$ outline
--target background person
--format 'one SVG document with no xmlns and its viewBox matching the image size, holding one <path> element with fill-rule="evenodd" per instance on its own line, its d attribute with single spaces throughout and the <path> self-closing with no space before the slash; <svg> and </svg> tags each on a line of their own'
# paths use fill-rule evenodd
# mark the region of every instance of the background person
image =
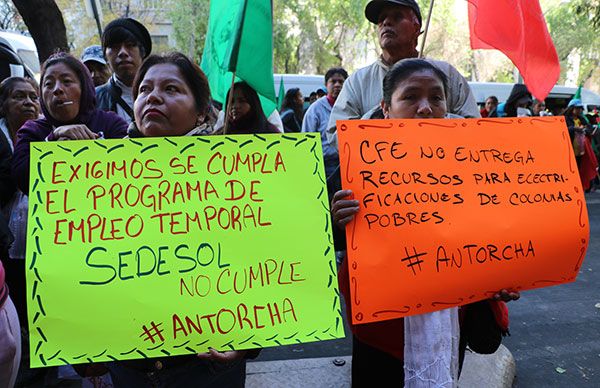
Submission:
<svg viewBox="0 0 600 388">
<path fill-rule="evenodd" d="M 304 117 L 302 125 L 302 132 L 320 132 L 324 159 L 326 177 L 333 174 L 339 164 L 339 158 L 337 150 L 330 144 L 327 138 L 327 126 L 332 109 L 345 81 L 349 77 L 345 69 L 340 67 L 329 69 L 325 75 L 325 82 L 327 90 L 327 95 L 319 99 L 309 107 Z"/>
<path fill-rule="evenodd" d="M 481 117 L 484 118 L 488 117 L 493 111 L 495 111 L 498 105 L 498 100 L 496 96 L 490 96 L 485 100 L 485 104 L 484 106 L 480 111 Z"/>
<path fill-rule="evenodd" d="M 358 70 L 348 78 L 332 110 L 328 127 L 328 140 L 337 149 L 336 120 L 359 119 L 372 109 L 378 107 L 382 99 L 381 85 L 386 74 L 395 63 L 406 58 L 418 58 L 417 43 L 422 23 L 420 8 L 415 0 L 372 0 L 365 6 L 365 16 L 372 23 L 377 25 L 377 33 L 382 53 L 379 59 L 370 65 Z M 446 98 L 449 112 L 463 117 L 480 117 L 479 110 L 476 101 L 466 80 L 455 68 L 446 62 L 427 59 L 446 74 L 449 86 Z"/>
<path fill-rule="evenodd" d="M 133 122 L 133 100 L 132 85 L 136 74 L 144 58 L 151 54 L 152 42 L 148 30 L 139 22 L 131 18 L 121 18 L 112 21 L 106 26 L 102 34 L 102 46 L 104 54 L 114 74 L 108 82 L 96 89 L 97 105 L 98 109 L 115 112 L 128 123 Z"/>
<path fill-rule="evenodd" d="M 232 103 L 228 119 L 228 127 L 227 134 L 243 134 L 266 133 L 280 133 L 279 129 L 269 122 L 263 111 L 257 92 L 247 83 L 242 81 L 234 84 L 233 90 Z M 229 101 L 229 96 L 230 90 L 227 94 L 226 101 Z M 222 130 L 216 133 L 221 134 Z M 227 106 L 225 106 L 225 111 L 227 110 Z"/>
<path fill-rule="evenodd" d="M 598 161 L 594 152 L 592 144 L 592 136 L 595 130 L 588 122 L 587 118 L 583 114 L 583 105 L 580 99 L 572 99 L 569 103 L 565 115 L 565 122 L 570 135 L 583 189 L 587 192 L 593 188 L 595 189 L 593 182 L 598 176 Z"/>
<path fill-rule="evenodd" d="M 303 96 L 299 88 L 291 88 L 285 94 L 281 110 L 281 121 L 283 122 L 284 132 L 288 133 L 291 132 L 300 132 L 302 128 L 303 114 L 304 114 L 303 105 L 304 101 Z"/>
<path fill-rule="evenodd" d="M 531 116 L 531 112 L 529 109 L 532 103 L 532 95 L 524 84 L 515 84 L 512 89 L 510 94 L 504 106 L 504 117 L 522 117 Z"/>
<path fill-rule="evenodd" d="M 108 82 L 111 75 L 111 72 L 104 57 L 101 46 L 97 45 L 93 45 L 84 49 L 81 60 L 88 69 L 92 77 L 93 81 L 95 87 L 103 85 Z"/>
</svg>

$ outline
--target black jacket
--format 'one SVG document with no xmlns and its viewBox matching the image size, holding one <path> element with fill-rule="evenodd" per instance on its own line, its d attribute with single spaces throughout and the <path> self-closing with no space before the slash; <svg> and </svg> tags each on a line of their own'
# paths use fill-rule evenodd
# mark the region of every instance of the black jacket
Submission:
<svg viewBox="0 0 600 388">
<path fill-rule="evenodd" d="M 122 91 L 119 87 L 115 82 L 113 78 L 111 77 L 108 82 L 95 88 L 96 94 L 96 108 L 100 110 L 106 111 L 110 111 L 114 112 L 118 114 L 117 105 L 118 107 L 118 102 L 121 98 Z M 130 117 L 133 122 L 133 113 L 131 110 Z M 127 104 L 123 101 L 121 107 Z"/>
</svg>

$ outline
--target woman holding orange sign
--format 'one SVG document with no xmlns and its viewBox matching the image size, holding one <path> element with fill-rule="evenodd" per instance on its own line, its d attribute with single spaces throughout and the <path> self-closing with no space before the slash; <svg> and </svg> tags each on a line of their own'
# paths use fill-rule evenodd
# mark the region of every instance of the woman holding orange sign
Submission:
<svg viewBox="0 0 600 388">
<path fill-rule="evenodd" d="M 479 353 L 494 353 L 500 344 L 502 335 L 508 332 L 508 312 L 503 302 L 518 299 L 519 293 L 502 290 L 494 296 L 493 301 L 484 301 L 464 306 L 393 320 L 352 326 L 354 336 L 353 347 L 352 380 L 355 387 L 380 384 L 388 385 L 390 381 L 404 381 L 406 386 L 456 386 L 466 346 Z M 384 118 L 388 119 L 411 118 L 429 119 L 446 117 L 447 78 L 443 72 L 427 61 L 416 59 L 408 59 L 397 63 L 384 78 L 382 107 L 367 118 Z M 353 194 L 351 190 L 338 190 L 333 197 L 331 209 L 334 222 L 342 231 L 359 211 L 359 201 L 352 198 Z M 343 262 L 339 275 L 340 289 L 350 301 L 347 264 Z"/>
</svg>

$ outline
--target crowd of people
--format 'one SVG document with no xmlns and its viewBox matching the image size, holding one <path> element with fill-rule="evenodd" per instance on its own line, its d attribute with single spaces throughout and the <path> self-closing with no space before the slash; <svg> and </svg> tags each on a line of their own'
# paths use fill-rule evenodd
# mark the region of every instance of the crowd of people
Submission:
<svg viewBox="0 0 600 388">
<path fill-rule="evenodd" d="M 600 134 L 598 130 L 600 119 L 597 110 L 584 114 L 584 107 L 580 98 L 573 97 L 564 108 L 557 107 L 557 114 L 563 115 L 568 129 L 583 188 L 587 192 L 594 191 L 600 187 L 600 178 L 598 171 L 600 156 Z M 547 109 L 545 101 L 533 98 L 525 84 L 515 84 L 506 102 L 499 103 L 497 96 L 487 96 L 484 106 L 480 111 L 481 117 L 530 117 L 551 116 L 555 114 Z"/>
<path fill-rule="evenodd" d="M 92 378 L 108 373 L 114 385 L 121 387 L 139 386 L 170 387 L 180 386 L 235 387 L 244 386 L 246 360 L 257 356 L 261 349 L 222 352 L 214 350 L 204 354 L 67 367 L 30 369 L 25 288 L 25 253 L 30 167 L 29 148 L 32 141 L 72 141 L 89 139 L 301 132 L 320 132 L 334 231 L 336 251 L 340 252 L 339 282 L 342 293 L 349 298 L 348 271 L 345 259 L 345 227 L 361 208 L 350 192 L 341 188 L 336 121 L 350 119 L 544 116 L 549 114 L 543 101 L 534 100 L 525 85 L 516 84 L 505 103 L 490 95 L 480 108 L 464 77 L 448 62 L 430 59 L 417 59 L 416 44 L 422 28 L 421 10 L 415 0 L 371 0 L 364 9 L 367 20 L 375 25 L 382 54 L 375 62 L 351 74 L 341 67 L 329 68 L 324 77 L 324 88 L 311 93 L 307 110 L 300 88 L 287 89 L 279 115 L 267 115 L 254 88 L 244 81 L 236 82 L 221 105 L 213 101 L 206 76 L 194 62 L 181 53 L 153 54 L 150 35 L 144 25 L 130 17 L 113 20 L 104 28 L 100 46 L 87 47 L 80 58 L 58 52 L 43 63 L 39 87 L 34 80 L 17 77 L 6 78 L 0 85 L 0 264 L 0 388 L 16 386 L 61 386 L 65 378 Z M 398 385 L 402 380 L 408 387 L 434 386 L 455 387 L 467 346 L 479 353 L 494 353 L 508 329 L 508 312 L 505 303 L 521 296 L 512 290 L 499 290 L 492 299 L 426 314 L 381 322 L 351 326 L 353 339 L 352 383 L 354 387 Z M 564 113 L 585 190 L 592 190 L 598 182 L 598 159 L 600 147 L 596 137 L 598 117 L 585 117 L 581 100 L 573 99 Z"/>
</svg>

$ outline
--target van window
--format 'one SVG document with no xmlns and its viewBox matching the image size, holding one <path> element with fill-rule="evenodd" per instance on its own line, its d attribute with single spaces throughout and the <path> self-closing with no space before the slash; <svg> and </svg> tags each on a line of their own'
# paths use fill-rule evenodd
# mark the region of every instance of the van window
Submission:
<svg viewBox="0 0 600 388">
<path fill-rule="evenodd" d="M 36 52 L 30 50 L 18 49 L 17 52 L 19 56 L 23 61 L 26 66 L 29 67 L 32 72 L 36 74 L 40 73 L 40 66 Z"/>
</svg>

